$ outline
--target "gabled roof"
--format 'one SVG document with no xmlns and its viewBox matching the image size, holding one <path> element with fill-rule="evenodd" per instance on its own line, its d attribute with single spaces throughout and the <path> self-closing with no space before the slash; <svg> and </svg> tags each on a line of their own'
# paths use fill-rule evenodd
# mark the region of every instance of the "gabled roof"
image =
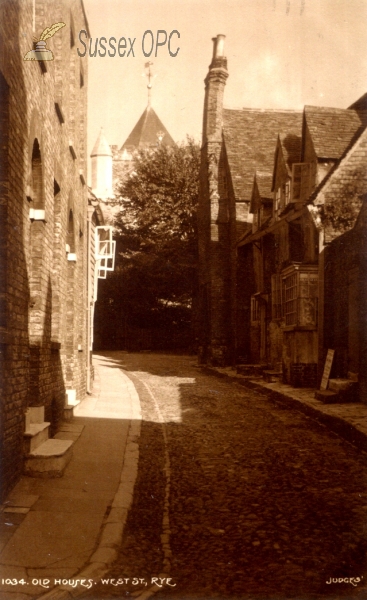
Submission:
<svg viewBox="0 0 367 600">
<path fill-rule="evenodd" d="M 361 130 L 367 125 L 367 112 L 358 110 L 320 107 L 305 106 L 305 119 L 312 139 L 315 152 L 317 157 L 321 159 L 334 159 L 338 160 L 360 130 Z"/>
<path fill-rule="evenodd" d="M 256 171 L 255 178 L 261 198 L 264 200 L 272 200 L 273 196 L 272 191 L 272 174 L 270 171 L 266 172 L 262 171 Z"/>
<path fill-rule="evenodd" d="M 302 132 L 301 123 L 299 123 L 299 128 L 291 130 L 286 133 L 279 134 L 276 147 L 272 181 L 272 191 L 274 190 L 278 166 L 278 162 L 281 158 L 284 164 L 289 177 L 292 177 L 292 165 L 295 163 L 299 163 L 301 159 L 302 139 Z"/>
<path fill-rule="evenodd" d="M 162 135 L 161 144 L 171 146 L 175 145 L 174 141 L 161 121 L 151 106 L 147 106 L 140 118 L 120 150 L 127 149 L 140 149 L 150 147 L 156 147 Z"/>
<path fill-rule="evenodd" d="M 263 172 L 257 171 L 254 177 L 251 197 L 250 206 L 250 213 L 254 213 L 258 209 L 257 202 L 258 198 L 260 198 L 260 202 L 262 201 L 267 202 L 271 202 L 273 198 L 272 189 L 271 191 L 272 183 L 272 176 L 271 172 Z"/>
<path fill-rule="evenodd" d="M 284 134 L 279 134 L 279 141 L 282 149 L 285 162 L 288 168 L 289 173 L 291 173 L 293 163 L 298 163 L 301 159 L 302 137 L 301 127 L 296 130 L 291 130 Z"/>
<path fill-rule="evenodd" d="M 292 130 L 301 126 L 302 120 L 302 112 L 289 110 L 268 110 L 246 109 L 239 110 L 223 109 L 223 132 L 235 196 L 237 201 L 250 201 L 254 174 L 257 169 L 263 171 L 272 172 L 274 160 L 274 155 L 278 134 L 286 134 L 288 130 Z"/>
<path fill-rule="evenodd" d="M 367 93 L 366 93 L 363 95 L 356 101 L 350 106 L 347 108 L 359 111 L 366 111 L 367 109 Z"/>
<path fill-rule="evenodd" d="M 95 156 L 112 156 L 112 152 L 110 147 L 104 135 L 104 132 L 102 127 L 94 146 L 90 156 L 92 157 Z"/>
<path fill-rule="evenodd" d="M 330 223 L 325 223 L 325 241 L 329 242 L 354 226 L 359 214 L 362 203 L 362 199 L 367 193 L 367 129 L 365 129 L 350 149 L 346 152 L 340 160 L 329 173 L 320 187 L 311 197 L 310 203 L 313 202 L 314 206 L 326 205 L 333 206 L 343 216 L 348 216 L 348 223 L 340 227 L 336 228 Z M 313 215 L 313 209 L 309 210 Z"/>
</svg>

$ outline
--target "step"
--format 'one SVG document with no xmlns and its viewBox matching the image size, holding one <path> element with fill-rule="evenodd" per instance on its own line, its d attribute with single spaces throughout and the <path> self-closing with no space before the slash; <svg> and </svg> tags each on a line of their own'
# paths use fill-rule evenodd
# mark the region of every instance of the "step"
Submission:
<svg viewBox="0 0 367 600">
<path fill-rule="evenodd" d="M 330 404 L 339 402 L 340 400 L 339 394 L 330 390 L 317 390 L 314 395 L 315 399 L 319 400 L 324 403 L 326 404 Z"/>
<path fill-rule="evenodd" d="M 261 376 L 264 368 L 264 365 L 256 364 L 245 364 L 243 365 L 238 365 L 237 368 L 237 373 L 246 376 Z"/>
<path fill-rule="evenodd" d="M 270 370 L 264 370 L 263 372 L 263 376 L 264 380 L 268 383 L 278 382 L 281 380 L 282 376 L 282 371 Z"/>
<path fill-rule="evenodd" d="M 80 404 L 80 400 L 76 400 L 72 403 L 69 403 L 65 404 L 63 411 L 63 415 L 64 421 L 65 421 L 69 423 L 73 420 L 74 414 L 74 409 Z"/>
<path fill-rule="evenodd" d="M 63 419 L 64 421 L 69 423 L 73 420 L 74 414 L 74 406 L 70 405 L 65 405 L 63 411 Z"/>
<path fill-rule="evenodd" d="M 355 395 L 357 398 L 358 392 L 358 382 L 347 379 L 338 378 L 336 379 L 329 379 L 329 390 L 336 393 L 341 394 L 345 397 L 345 400 L 351 400 Z"/>
<path fill-rule="evenodd" d="M 26 455 L 35 450 L 48 439 L 49 435 L 49 430 L 50 422 L 44 422 L 42 423 L 32 423 L 28 424 L 28 428 L 23 435 L 23 451 L 25 455 Z"/>
<path fill-rule="evenodd" d="M 72 458 L 73 448 L 73 440 L 49 439 L 35 450 L 31 452 L 25 457 L 24 468 L 24 474 L 33 477 L 52 478 L 61 477 L 67 465 Z"/>
</svg>

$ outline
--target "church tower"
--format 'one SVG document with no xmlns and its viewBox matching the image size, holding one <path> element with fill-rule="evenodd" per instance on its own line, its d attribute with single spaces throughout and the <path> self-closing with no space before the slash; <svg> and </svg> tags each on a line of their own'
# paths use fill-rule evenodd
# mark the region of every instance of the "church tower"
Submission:
<svg viewBox="0 0 367 600">
<path fill-rule="evenodd" d="M 145 63 L 146 75 L 148 79 L 148 100 L 146 108 L 122 146 L 108 144 L 102 127 L 91 154 L 92 190 L 98 199 L 106 200 L 114 197 L 114 191 L 117 187 L 119 182 L 134 169 L 134 155 L 136 151 L 146 149 L 154 149 L 161 145 L 174 146 L 175 142 L 152 107 L 151 102 L 152 77 L 151 68 L 152 63 Z"/>
</svg>

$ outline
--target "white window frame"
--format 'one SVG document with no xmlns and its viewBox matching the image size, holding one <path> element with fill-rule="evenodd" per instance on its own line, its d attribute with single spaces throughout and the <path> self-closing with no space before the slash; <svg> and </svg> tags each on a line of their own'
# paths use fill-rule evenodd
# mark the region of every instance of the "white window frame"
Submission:
<svg viewBox="0 0 367 600">
<path fill-rule="evenodd" d="M 114 258 L 114 248 L 112 236 L 113 234 L 113 226 L 97 226 L 95 229 L 96 240 L 95 241 L 95 256 L 96 260 L 107 258 Z"/>
</svg>

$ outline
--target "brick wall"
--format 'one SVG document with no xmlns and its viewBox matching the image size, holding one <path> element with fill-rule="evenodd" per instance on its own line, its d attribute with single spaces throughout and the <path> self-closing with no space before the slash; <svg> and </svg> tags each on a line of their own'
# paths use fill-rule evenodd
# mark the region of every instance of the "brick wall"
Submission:
<svg viewBox="0 0 367 600">
<path fill-rule="evenodd" d="M 222 136 L 222 113 L 225 82 L 228 76 L 225 58 L 214 56 L 205 82 L 206 88 L 204 104 L 203 139 L 200 178 L 198 219 L 199 239 L 199 300 L 198 304 L 199 320 L 199 359 L 203 362 L 209 362 L 215 365 L 222 365 L 230 363 L 233 355 L 234 339 L 232 328 L 235 297 L 234 283 L 236 251 L 234 242 L 235 236 L 235 211 L 233 191 L 231 193 L 227 161 L 225 154 Z"/>
<path fill-rule="evenodd" d="M 3 496 L 11 489 L 22 471 L 22 452 L 25 412 L 28 406 L 45 405 L 46 419 L 50 421 L 55 432 L 62 415 L 66 387 L 76 388 L 78 397 L 83 398 L 85 391 L 85 326 L 86 283 L 85 270 L 86 238 L 84 234 L 87 205 L 86 187 L 82 182 L 78 171 L 86 166 L 85 148 L 87 63 L 81 64 L 75 48 L 70 48 L 70 18 L 72 13 L 76 29 L 86 28 L 80 0 L 35 1 L 35 26 L 33 30 L 32 2 L 14 1 L 0 4 L 0 68 L 2 141 L 0 196 L 1 237 L 0 254 L 0 359 L 2 411 L 1 435 Z M 32 36 L 39 36 L 44 28 L 60 20 L 67 25 L 47 41 L 47 48 L 53 51 L 55 60 L 40 65 L 37 61 L 23 61 L 23 57 L 32 47 Z M 68 205 L 72 190 L 75 219 L 75 249 L 77 256 L 73 292 L 69 287 L 66 247 Z M 67 310 L 72 312 L 73 341 L 67 339 Z M 30 209 L 44 209 L 45 219 L 30 219 Z M 84 86 L 80 86 L 80 68 L 83 68 Z M 68 378 L 66 372 L 72 363 L 74 368 Z M 69 140 L 73 143 L 74 155 L 69 150 Z M 55 101 L 61 109 L 57 115 Z"/>
</svg>

